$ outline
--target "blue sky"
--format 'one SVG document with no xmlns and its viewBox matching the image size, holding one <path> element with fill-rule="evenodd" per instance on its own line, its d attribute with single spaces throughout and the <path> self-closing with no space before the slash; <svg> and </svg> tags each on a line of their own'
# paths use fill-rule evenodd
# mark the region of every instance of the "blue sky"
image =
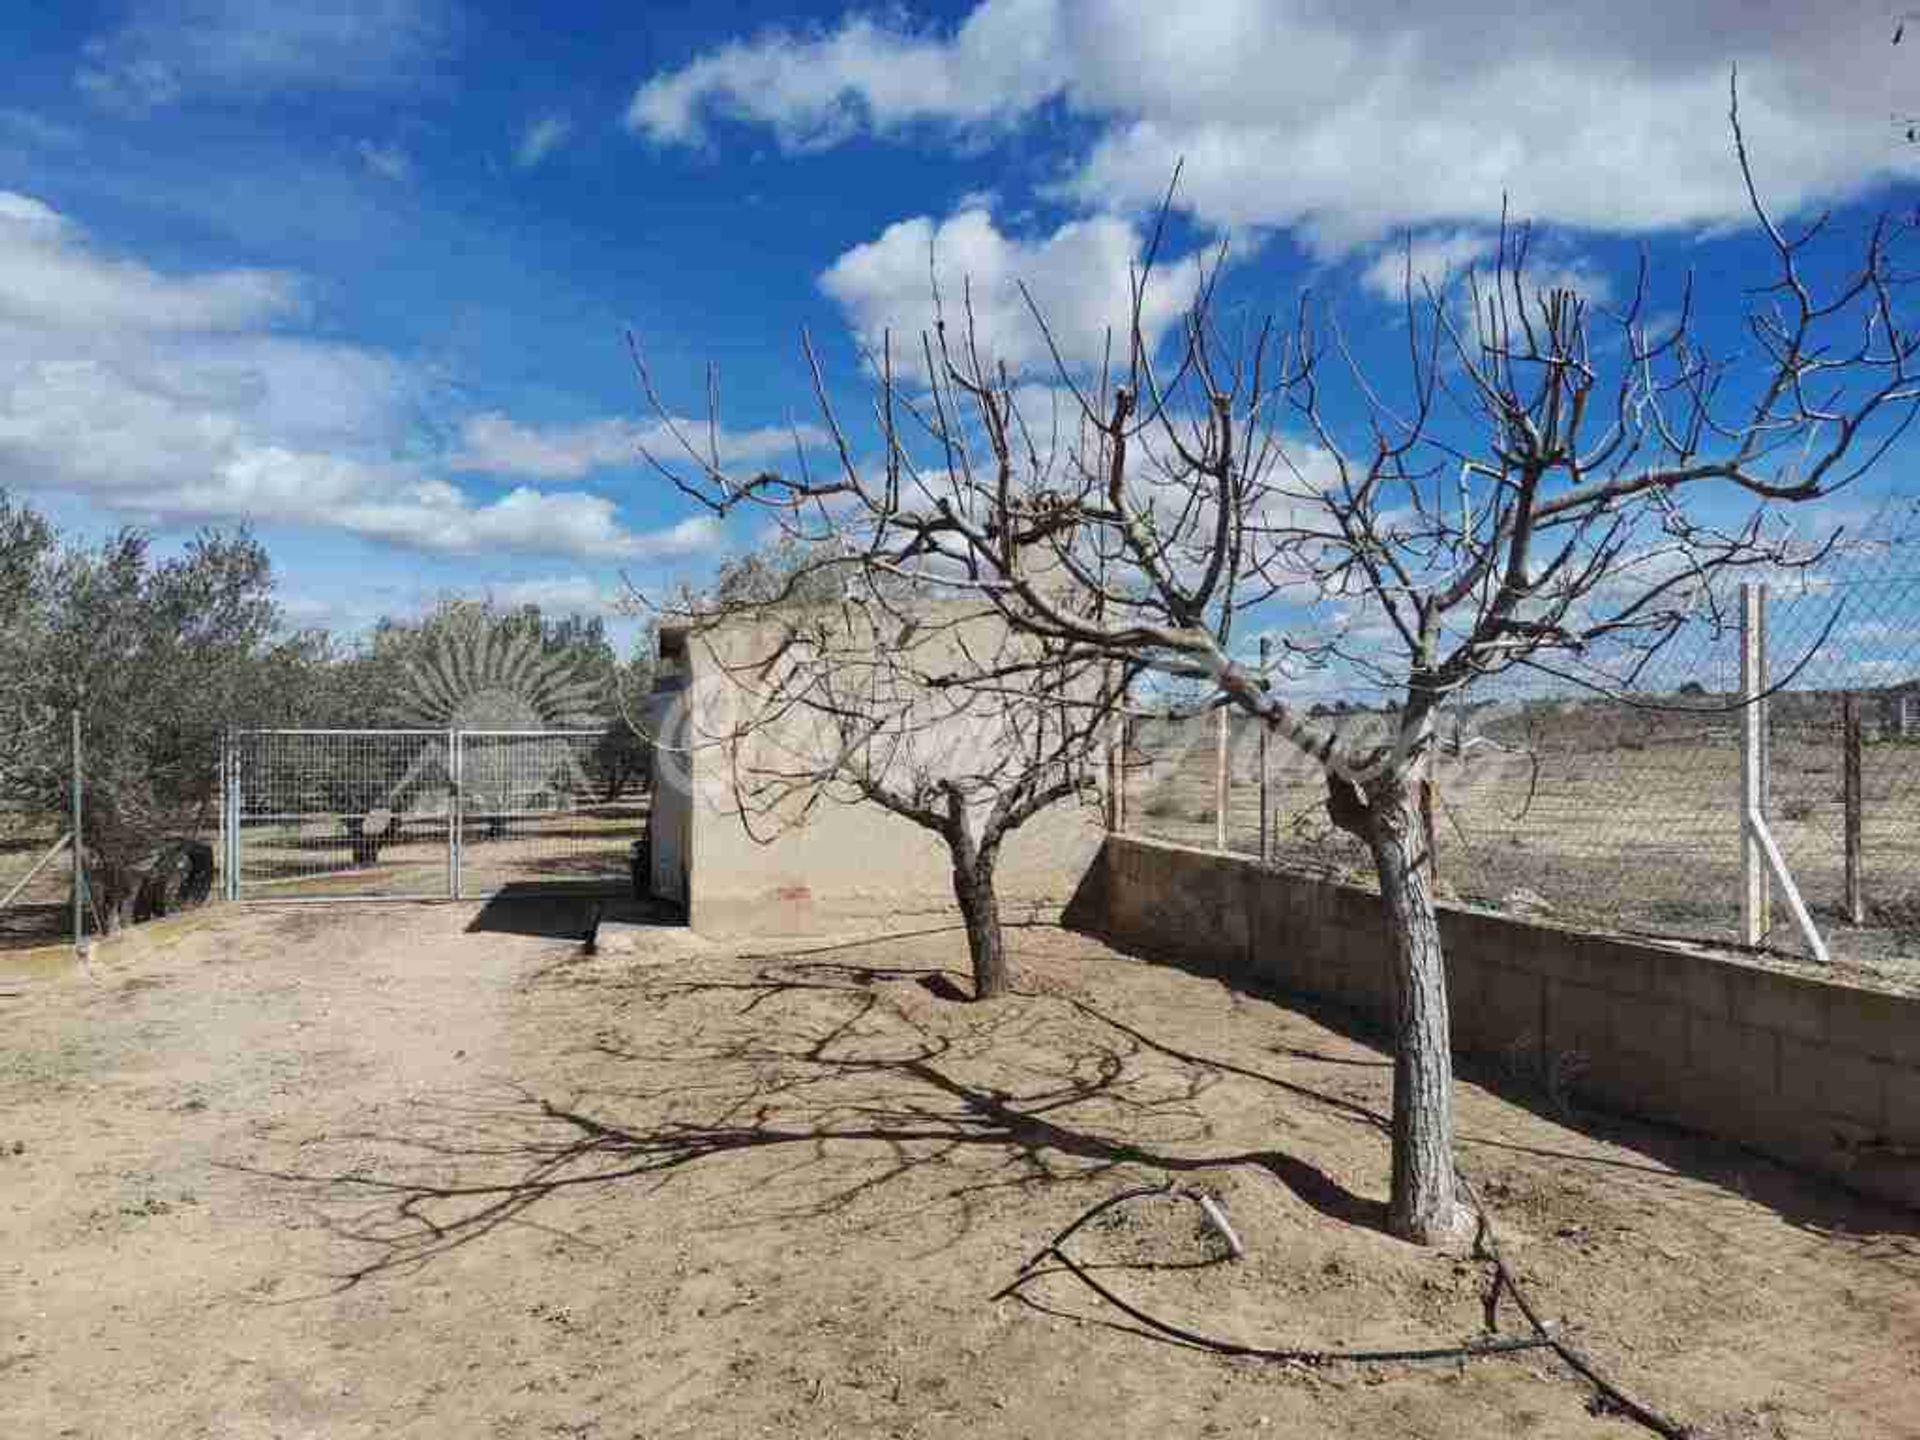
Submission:
<svg viewBox="0 0 1920 1440">
<path fill-rule="evenodd" d="M 177 537 L 200 524 L 252 523 L 273 549 L 293 616 L 351 628 L 451 589 L 601 608 L 624 572 L 648 587 L 700 573 L 751 534 L 709 524 L 633 457 L 649 422 L 622 345 L 632 326 L 675 407 L 699 411 L 706 363 L 721 367 L 727 452 L 744 464 L 779 463 L 812 414 L 796 338 L 811 326 L 847 405 L 858 404 L 851 335 L 921 323 L 930 242 L 945 274 L 976 277 L 994 346 L 1018 365 L 1041 358 L 1008 293 L 1030 280 L 1076 354 L 1088 354 L 1118 306 L 1143 224 L 1176 159 L 1186 161 L 1172 258 L 1229 236 L 1231 303 L 1284 309 L 1311 284 L 1369 357 L 1386 365 L 1400 342 L 1390 293 L 1405 244 L 1432 270 L 1482 259 L 1503 199 L 1541 224 L 1540 266 L 1602 300 L 1622 294 L 1641 246 L 1670 280 L 1691 266 L 1708 285 L 1707 331 L 1727 336 L 1754 259 L 1724 125 L 1726 70 L 1736 61 L 1763 182 L 1783 214 L 1834 204 L 1843 241 L 1879 205 L 1913 206 L 1917 155 L 1891 117 L 1920 106 L 1920 49 L 1891 47 L 1888 7 L 1482 1 L 1463 6 L 1026 0 L 859 10 L 762 4 L 514 6 L 452 0 L 336 0 L 322 8 L 235 0 L 12 7 L 0 27 L 10 68 L 0 118 L 0 480 L 81 534 L 131 520 Z"/>
</svg>

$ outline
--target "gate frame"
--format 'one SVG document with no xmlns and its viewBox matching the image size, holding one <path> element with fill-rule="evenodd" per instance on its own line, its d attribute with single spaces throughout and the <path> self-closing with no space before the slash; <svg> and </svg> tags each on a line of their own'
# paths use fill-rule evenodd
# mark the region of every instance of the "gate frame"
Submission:
<svg viewBox="0 0 1920 1440">
<path fill-rule="evenodd" d="M 228 729 L 222 735 L 220 827 L 223 900 L 235 903 L 270 904 L 335 904 L 452 902 L 490 897 L 498 890 L 468 896 L 464 881 L 466 804 L 464 742 L 467 738 L 598 739 L 607 732 L 603 729 L 489 729 L 398 727 L 292 727 Z M 296 737 L 301 736 L 394 736 L 441 737 L 445 739 L 448 785 L 446 886 L 443 891 L 398 894 L 264 895 L 246 893 L 242 882 L 243 838 L 242 741 L 248 737 Z M 620 882 L 609 877 L 607 889 L 620 889 Z"/>
</svg>

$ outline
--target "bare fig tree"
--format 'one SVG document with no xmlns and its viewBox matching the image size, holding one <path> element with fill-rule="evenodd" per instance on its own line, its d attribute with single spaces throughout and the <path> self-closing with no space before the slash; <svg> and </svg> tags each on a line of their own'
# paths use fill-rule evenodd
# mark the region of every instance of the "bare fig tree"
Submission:
<svg viewBox="0 0 1920 1440">
<path fill-rule="evenodd" d="M 1914 417 L 1916 335 L 1897 312 L 1896 227 L 1880 222 L 1854 244 L 1819 222 L 1792 232 L 1770 217 L 1755 186 L 1734 110 L 1734 148 L 1771 267 L 1738 283 L 1746 323 L 1739 347 L 1717 353 L 1697 316 L 1690 280 L 1656 306 L 1644 263 L 1631 295 L 1613 310 L 1530 282 L 1528 230 L 1504 225 L 1492 264 L 1445 291 L 1407 276 L 1398 376 L 1366 375 L 1352 348 L 1305 303 L 1289 322 L 1222 326 L 1210 272 L 1177 334 L 1156 345 L 1143 321 L 1154 253 L 1136 278 L 1123 351 L 1093 375 L 1059 359 L 1049 391 L 1074 420 L 1057 442 L 1032 412 L 1033 388 L 994 362 L 968 314 L 920 339 L 912 380 L 899 374 L 890 342 L 870 358 L 877 440 L 862 454 L 836 416 L 810 344 L 816 398 L 839 447 L 835 469 L 735 477 L 695 440 L 666 468 L 683 491 L 718 513 L 759 510 L 794 535 L 848 547 L 875 584 L 908 579 L 990 606 L 1014 632 L 1043 644 L 1048 664 L 1114 662 L 1199 685 L 1212 701 L 1255 717 L 1325 767 L 1330 817 L 1371 851 L 1393 958 L 1396 1039 L 1389 1228 L 1425 1244 L 1457 1240 L 1470 1218 L 1455 1171 L 1447 983 L 1417 801 L 1442 706 L 1497 677 L 1525 671 L 1608 695 L 1626 691 L 1643 661 L 1714 603 L 1723 581 L 1752 568 L 1809 563 L 1824 543 L 1787 524 L 1786 509 L 1840 493 L 1881 458 Z M 1383 729 L 1333 728 L 1309 715 L 1300 678 L 1315 666 L 1368 677 L 1395 697 Z M 1018 655 L 976 677 L 1015 685 L 1033 666 Z M 1249 631 L 1274 640 L 1272 663 L 1252 661 Z M 1037 297 L 1027 297 L 1034 324 L 1053 341 Z"/>
<path fill-rule="evenodd" d="M 953 893 L 966 929 L 975 999 L 1005 996 L 1011 985 L 996 875 L 1004 844 L 1024 825 L 1058 806 L 1100 802 L 1114 717 L 1127 688 L 1129 667 L 1084 647 L 1010 629 L 993 607 L 975 598 L 942 599 L 895 583 L 875 588 L 837 547 L 787 547 L 779 584 L 721 586 L 680 608 L 713 657 L 722 685 L 695 701 L 687 743 L 717 758 L 729 789 L 726 805 L 755 840 L 768 844 L 806 821 L 822 804 L 867 804 L 937 836 L 950 858 Z"/>
</svg>

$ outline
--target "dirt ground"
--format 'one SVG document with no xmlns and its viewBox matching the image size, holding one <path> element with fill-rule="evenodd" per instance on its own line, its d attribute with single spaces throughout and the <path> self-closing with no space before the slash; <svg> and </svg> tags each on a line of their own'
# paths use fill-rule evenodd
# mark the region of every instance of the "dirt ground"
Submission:
<svg viewBox="0 0 1920 1440">
<path fill-rule="evenodd" d="M 225 910 L 145 928 L 101 954 L 90 973 L 0 972 L 0 1435 L 28 1437 L 549 1437 L 1618 1436 L 1644 1433 L 1588 1409 L 1586 1389 L 1543 1354 L 1431 1365 L 1298 1367 L 1224 1357 L 1152 1339 L 1057 1270 L 993 1299 L 1055 1229 L 1118 1188 L 1172 1178 L 1221 1198 L 1250 1253 L 1230 1262 L 1186 1206 L 1155 1198 L 1081 1233 L 1074 1252 L 1138 1305 L 1192 1328 L 1270 1346 L 1446 1345 L 1478 1330 L 1484 1269 L 1381 1234 L 1388 1070 L 1376 1049 L 1294 1010 L 1049 929 L 1016 934 L 1024 995 L 980 1007 L 955 1000 L 964 954 L 953 932 L 867 944 L 724 952 L 670 928 L 615 936 L 591 959 L 560 933 L 575 917 L 443 906 Z M 1654 1129 L 1547 1115 L 1469 1081 L 1461 1086 L 1462 1151 L 1539 1303 L 1643 1396 L 1718 1437 L 1920 1436 L 1920 1222 L 1731 1151 Z"/>
<path fill-rule="evenodd" d="M 1438 756 L 1436 833 L 1441 891 L 1450 900 L 1552 918 L 1567 925 L 1728 944 L 1739 936 L 1741 859 L 1738 833 L 1739 755 L 1735 717 L 1635 712 L 1594 704 L 1541 715 L 1539 731 L 1495 727 L 1510 752 L 1481 748 Z M 1910 991 L 1920 986 L 1920 743 L 1869 744 L 1862 756 L 1862 926 L 1847 919 L 1840 735 L 1802 726 L 1780 729 L 1771 743 L 1769 826 L 1835 961 L 1858 977 Z M 1128 780 L 1127 827 L 1138 834 L 1211 849 L 1217 841 L 1217 719 L 1212 715 L 1182 722 L 1139 721 Z M 1278 743 L 1270 745 L 1272 854 L 1290 869 L 1366 884 L 1373 869 L 1363 844 L 1329 825 L 1319 768 Z M 1230 728 L 1226 845 L 1240 854 L 1261 853 L 1258 727 L 1236 716 Z M 1768 947 L 1789 963 L 1806 951 L 1783 894 L 1775 894 Z"/>
</svg>

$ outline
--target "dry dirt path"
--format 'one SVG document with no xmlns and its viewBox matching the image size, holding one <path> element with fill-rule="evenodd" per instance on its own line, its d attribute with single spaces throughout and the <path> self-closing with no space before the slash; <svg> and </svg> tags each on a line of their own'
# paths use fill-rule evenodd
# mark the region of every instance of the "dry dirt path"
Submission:
<svg viewBox="0 0 1920 1440">
<path fill-rule="evenodd" d="M 1586 1413 L 1583 1390 L 1538 1356 L 1446 1367 L 1307 1370 L 1227 1360 L 1141 1338 L 1060 1275 L 1037 1280 L 1026 1304 L 987 1299 L 1052 1229 L 1119 1186 L 1174 1177 L 1224 1197 L 1252 1250 L 1245 1264 L 1215 1264 L 1189 1213 L 1156 1201 L 1085 1237 L 1083 1256 L 1111 1266 L 1114 1283 L 1179 1322 L 1268 1344 L 1446 1344 L 1479 1324 L 1480 1267 L 1397 1244 L 1376 1230 L 1386 1152 L 1366 1113 L 1385 1104 L 1388 1071 L 1377 1051 L 1294 1011 L 1052 931 L 1024 931 L 1014 949 L 1030 994 L 982 1007 L 945 999 L 962 963 L 954 936 L 734 956 L 665 930 L 589 961 L 553 937 L 467 932 L 472 906 L 232 911 L 143 930 L 85 976 L 0 982 L 0 1436 L 151 1437 L 1006 1437 L 1229 1435 L 1632 1437 L 1621 1420 Z M 1560 1123 L 1463 1083 L 1464 1154 L 1504 1217 L 1514 1255 L 1546 1306 L 1648 1396 L 1722 1438 L 1920 1436 L 1920 1256 L 1913 1216 L 1872 1208 L 1738 1155 L 1656 1132 Z"/>
</svg>

